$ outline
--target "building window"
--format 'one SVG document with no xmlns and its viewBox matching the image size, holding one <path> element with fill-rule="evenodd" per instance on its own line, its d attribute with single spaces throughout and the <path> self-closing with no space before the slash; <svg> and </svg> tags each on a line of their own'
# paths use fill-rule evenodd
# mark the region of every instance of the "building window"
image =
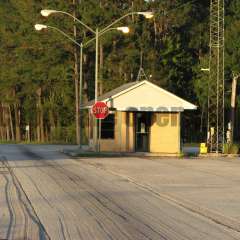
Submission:
<svg viewBox="0 0 240 240">
<path fill-rule="evenodd" d="M 115 131 L 115 115 L 113 114 L 109 114 L 105 119 L 101 121 L 101 139 L 114 139 Z"/>
</svg>

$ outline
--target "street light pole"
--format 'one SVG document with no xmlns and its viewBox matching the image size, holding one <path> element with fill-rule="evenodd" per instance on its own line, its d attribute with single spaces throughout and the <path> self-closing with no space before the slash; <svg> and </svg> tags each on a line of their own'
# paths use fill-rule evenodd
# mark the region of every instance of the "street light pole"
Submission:
<svg viewBox="0 0 240 240">
<path fill-rule="evenodd" d="M 79 104 L 80 108 L 79 110 L 80 114 L 79 119 L 79 146 L 81 149 L 82 143 L 82 116 L 81 118 L 82 112 L 82 102 L 83 96 L 82 98 L 83 84 L 83 43 L 81 43 L 80 46 L 80 70 L 79 75 L 80 73 L 79 80 L 80 78 L 79 85 Z"/>
<path fill-rule="evenodd" d="M 124 27 L 110 28 L 105 31 L 101 32 L 101 35 L 97 29 L 98 34 L 95 35 L 97 36 L 84 43 L 79 43 L 74 39 L 64 32 L 56 27 L 41 24 L 37 24 L 36 23 L 35 28 L 37 31 L 41 31 L 45 29 L 51 29 L 58 32 L 63 35 L 75 44 L 80 47 L 80 60 L 79 77 L 80 81 L 79 82 L 79 94 L 78 99 L 80 107 L 79 112 L 80 113 L 79 120 L 79 125 L 76 129 L 77 132 L 78 130 L 79 136 L 79 146 L 81 149 L 82 143 L 82 131 L 81 126 L 82 128 L 81 108 L 83 97 L 83 48 L 88 45 L 94 41 L 96 42 L 96 46 L 98 50 L 97 52 L 96 50 L 96 75 L 95 79 L 97 84 L 96 85 L 96 90 L 98 89 L 98 63 L 99 43 L 99 37 L 108 32 L 109 31 L 114 30 L 123 31 L 121 32 L 126 33 L 130 32 L 128 27 Z M 95 135 L 96 137 L 93 139 L 97 139 L 97 121 L 96 124 L 96 128 L 94 128 L 96 132 Z M 96 100 L 97 100 L 98 95 L 98 91 L 96 91 L 95 94 Z M 97 141 L 95 141 L 95 147 L 97 151 Z M 76 103 L 77 105 L 77 100 Z"/>
<path fill-rule="evenodd" d="M 98 71 L 99 49 L 99 30 L 97 27 L 96 32 L 96 46 L 95 53 L 96 53 L 95 60 L 95 103 L 97 102 L 98 98 Z M 98 128 L 98 121 L 95 117 L 94 131 L 94 135 L 93 137 L 94 141 L 94 145 L 95 151 L 99 151 Z"/>
<path fill-rule="evenodd" d="M 95 35 L 96 41 L 96 47 L 95 52 L 96 50 L 95 63 L 95 103 L 97 102 L 98 98 L 98 73 L 99 43 L 99 36 L 101 36 L 107 32 L 113 28 L 111 27 L 127 17 L 131 15 L 142 15 L 146 18 L 149 19 L 155 16 L 153 12 L 131 12 L 126 14 L 114 21 L 109 25 L 100 31 L 99 31 L 98 27 L 95 32 L 93 29 L 77 18 L 71 14 L 68 13 L 63 11 L 51 10 L 47 10 L 47 9 L 41 11 L 41 15 L 45 17 L 47 17 L 51 15 L 52 14 L 56 14 L 58 13 L 67 15 L 71 17 L 77 22 L 79 23 L 86 28 Z M 94 141 L 94 145 L 95 151 L 99 151 L 99 146 L 97 138 L 98 135 L 97 126 L 98 121 L 95 119 L 94 129 L 93 133 Z M 129 32 L 129 28 L 125 27 L 120 27 L 115 29 L 122 31 L 123 33 L 127 33 Z"/>
</svg>

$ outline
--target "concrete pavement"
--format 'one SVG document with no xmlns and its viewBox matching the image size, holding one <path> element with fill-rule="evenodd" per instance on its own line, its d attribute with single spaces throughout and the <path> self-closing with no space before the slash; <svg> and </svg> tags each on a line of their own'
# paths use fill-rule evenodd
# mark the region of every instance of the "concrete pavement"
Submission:
<svg viewBox="0 0 240 240">
<path fill-rule="evenodd" d="M 240 159 L 236 158 L 215 158 L 209 159 L 191 158 L 187 159 L 175 158 L 156 158 L 152 159 L 140 158 L 129 158 L 113 159 L 108 158 L 104 159 L 82 159 L 79 161 L 99 167 L 123 177 L 152 191 L 157 194 L 190 210 L 198 213 L 216 222 L 219 222 L 240 232 L 240 187 L 238 183 L 240 182 Z"/>
<path fill-rule="evenodd" d="M 230 184 L 232 190 L 237 190 L 238 176 L 238 163 L 234 161 L 224 162 L 225 161 L 195 160 L 169 159 L 148 160 L 139 158 L 87 159 L 70 159 L 58 151 L 62 146 L 10 145 L 0 145 L 0 154 L 7 164 L 4 171 L 9 177 L 11 181 L 19 181 L 13 187 L 27 198 L 22 202 L 27 210 L 31 206 L 31 211 L 38 224 L 34 225 L 28 224 L 18 225 L 19 233 L 23 227 L 28 234 L 16 236 L 10 235 L 10 239 L 53 239 L 114 240 L 137 239 L 176 240 L 186 239 L 201 240 L 217 240 L 240 239 L 240 234 L 237 227 L 231 222 L 227 224 L 216 221 L 202 212 L 187 207 L 185 200 L 205 208 L 223 215 L 224 219 L 232 219 L 238 223 L 238 194 L 233 194 L 229 191 Z M 7 182 L 0 179 L 1 203 L 1 210 L 5 209 L 4 222 L 0 217 L 0 238 L 6 238 L 6 230 L 13 231 L 10 225 L 11 220 L 9 212 L 9 205 L 2 200 L 8 193 Z M 216 195 L 219 200 L 221 191 L 227 194 L 230 198 L 223 203 L 216 206 L 212 201 Z M 42 225 L 42 235 L 33 238 L 29 230 L 37 232 Z M 225 206 L 229 199 L 235 201 L 235 205 Z M 22 207 L 16 204 L 16 211 Z M 224 171 L 220 165 L 228 169 Z M 232 175 L 228 173 L 235 169 Z M 227 179 L 231 175 L 231 180 Z M 220 166 L 215 169 L 216 165 Z"/>
</svg>

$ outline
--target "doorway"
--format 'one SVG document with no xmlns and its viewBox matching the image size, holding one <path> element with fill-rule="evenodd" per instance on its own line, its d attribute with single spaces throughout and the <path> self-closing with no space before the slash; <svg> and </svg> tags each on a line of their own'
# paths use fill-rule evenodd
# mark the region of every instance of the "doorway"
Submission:
<svg viewBox="0 0 240 240">
<path fill-rule="evenodd" d="M 137 113 L 136 114 L 136 119 L 135 124 L 136 122 L 135 131 L 135 137 L 136 135 L 135 142 L 135 148 L 136 152 L 149 152 L 150 146 L 149 148 L 150 138 L 150 134 L 151 118 L 152 114 L 148 112 L 139 112 Z"/>
</svg>

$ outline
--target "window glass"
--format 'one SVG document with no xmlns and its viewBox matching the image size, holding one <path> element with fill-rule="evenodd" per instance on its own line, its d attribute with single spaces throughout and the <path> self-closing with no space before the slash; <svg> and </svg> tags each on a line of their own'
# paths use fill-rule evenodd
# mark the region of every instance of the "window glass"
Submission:
<svg viewBox="0 0 240 240">
<path fill-rule="evenodd" d="M 109 114 L 105 119 L 101 121 L 101 139 L 114 139 L 115 122 L 115 115 L 113 114 Z"/>
</svg>

